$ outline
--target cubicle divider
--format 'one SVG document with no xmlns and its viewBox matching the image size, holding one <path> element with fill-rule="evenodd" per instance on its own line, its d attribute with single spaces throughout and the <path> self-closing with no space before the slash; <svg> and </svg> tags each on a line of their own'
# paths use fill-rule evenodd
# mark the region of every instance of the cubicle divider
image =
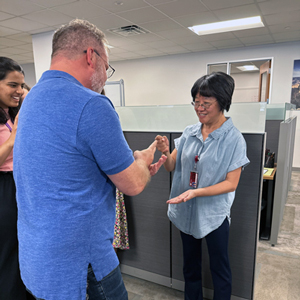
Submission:
<svg viewBox="0 0 300 300">
<path fill-rule="evenodd" d="M 162 169 L 152 179 L 149 185 L 140 195 L 133 197 L 125 196 L 125 204 L 127 212 L 130 247 L 130 251 L 120 251 L 121 272 L 183 291 L 184 285 L 182 271 L 182 249 L 179 230 L 169 223 L 167 216 L 167 208 L 166 201 L 169 197 L 171 182 L 170 174 Z M 232 210 L 232 221 L 230 233 L 229 249 L 233 280 L 232 299 L 253 299 L 254 280 L 256 260 L 257 239 L 260 211 L 261 187 L 265 134 L 243 134 L 247 144 L 247 154 L 251 162 L 242 173 L 235 200 Z M 125 132 L 124 134 L 132 150 L 147 148 L 158 133 L 145 132 Z M 204 294 L 206 298 L 212 299 L 212 285 L 209 268 L 209 260 L 205 244 L 204 243 L 203 256 L 203 278 Z M 175 133 L 159 133 L 165 135 L 172 141 L 181 134 Z M 160 154 L 156 153 L 155 161 L 159 158 Z"/>
<path fill-rule="evenodd" d="M 170 178 L 170 174 L 161 168 L 142 193 L 136 196 L 132 197 L 125 195 L 124 198 L 128 222 L 128 230 L 130 249 L 129 251 L 119 251 L 119 256 L 122 272 L 141 278 L 167 286 L 171 286 L 171 275 L 170 270 L 171 266 L 170 241 L 170 223 L 167 217 L 167 206 L 166 202 L 169 197 L 170 186 L 171 182 Z M 154 140 L 157 133 L 147 132 L 124 132 L 125 137 L 130 147 L 133 151 L 147 148 Z M 156 151 L 154 162 L 159 159 L 160 153 Z M 165 135 L 170 139 L 170 133 L 159 133 Z"/>
<path fill-rule="evenodd" d="M 280 123 L 279 145 L 278 147 L 277 170 L 274 197 L 272 217 L 270 242 L 273 246 L 277 244 L 278 235 L 283 216 L 284 211 L 291 179 L 292 168 L 294 149 L 294 144 L 296 127 L 297 117 L 294 116 Z"/>
</svg>

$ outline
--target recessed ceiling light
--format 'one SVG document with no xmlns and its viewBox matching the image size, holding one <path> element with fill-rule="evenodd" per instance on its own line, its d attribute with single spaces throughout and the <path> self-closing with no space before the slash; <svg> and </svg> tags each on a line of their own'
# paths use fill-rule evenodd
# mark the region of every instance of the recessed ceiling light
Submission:
<svg viewBox="0 0 300 300">
<path fill-rule="evenodd" d="M 241 30 L 260 27 L 264 27 L 264 25 L 261 20 L 261 16 L 254 16 L 256 17 L 245 18 L 226 21 L 220 22 L 211 23 L 189 27 L 188 28 L 192 31 L 199 35 L 203 35 L 232 31 Z"/>
<path fill-rule="evenodd" d="M 260 70 L 254 65 L 243 65 L 245 66 L 240 66 L 236 68 L 240 70 L 243 71 L 251 71 Z"/>
</svg>

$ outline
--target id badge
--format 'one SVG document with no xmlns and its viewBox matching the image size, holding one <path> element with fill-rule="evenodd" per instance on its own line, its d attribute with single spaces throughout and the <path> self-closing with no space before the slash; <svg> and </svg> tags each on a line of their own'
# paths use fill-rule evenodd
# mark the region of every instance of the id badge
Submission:
<svg viewBox="0 0 300 300">
<path fill-rule="evenodd" d="M 198 172 L 194 171 L 191 171 L 190 174 L 190 179 L 189 186 L 194 187 L 192 188 L 196 189 L 198 185 Z"/>
</svg>

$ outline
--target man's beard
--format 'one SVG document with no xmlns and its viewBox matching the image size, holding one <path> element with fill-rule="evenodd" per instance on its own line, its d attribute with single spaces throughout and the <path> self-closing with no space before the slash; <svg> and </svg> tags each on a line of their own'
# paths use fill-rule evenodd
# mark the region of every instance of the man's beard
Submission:
<svg viewBox="0 0 300 300">
<path fill-rule="evenodd" d="M 99 93 L 102 91 L 104 86 L 105 86 L 105 82 L 103 82 L 104 77 L 105 79 L 105 74 L 103 74 L 103 68 L 98 68 L 97 66 L 97 68 L 93 74 L 90 79 L 91 81 L 91 89 L 96 92 Z"/>
</svg>

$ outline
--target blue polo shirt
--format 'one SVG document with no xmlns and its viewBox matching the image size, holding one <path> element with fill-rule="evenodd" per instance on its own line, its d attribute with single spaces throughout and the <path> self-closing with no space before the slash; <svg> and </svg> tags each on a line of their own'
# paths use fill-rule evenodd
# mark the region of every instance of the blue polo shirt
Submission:
<svg viewBox="0 0 300 300">
<path fill-rule="evenodd" d="M 230 117 L 222 125 L 222 126 L 214 131 L 203 141 L 201 130 L 202 123 L 189 126 L 185 129 L 181 137 L 175 140 L 175 146 L 177 150 L 177 154 L 175 170 L 172 182 L 170 198 L 176 197 L 187 190 L 192 188 L 189 186 L 190 172 L 194 169 L 195 163 L 195 156 L 198 155 L 199 159 L 196 165 L 198 176 L 198 188 L 207 187 L 221 182 L 225 180 L 227 173 L 241 167 L 245 167 L 249 162 L 246 153 L 246 143 L 242 135 L 233 124 Z M 234 200 L 235 192 L 207 197 L 200 197 L 194 198 L 184 203 L 174 204 L 169 204 L 168 209 L 168 216 L 171 222 L 180 230 L 197 238 L 202 238 L 220 226 L 227 217 L 230 221 L 230 210 Z"/>
<path fill-rule="evenodd" d="M 118 116 L 109 99 L 84 87 L 72 76 L 64 72 L 51 70 L 45 72 L 26 98 L 20 112 L 17 135 L 14 148 L 14 173 L 17 189 L 19 253 L 21 276 L 26 286 L 36 297 L 48 300 L 85 300 L 86 296 L 87 275 L 88 263 L 92 265 L 96 277 L 99 281 L 117 267 L 119 262 L 112 246 L 115 216 L 115 188 L 107 176 L 121 172 L 133 163 L 134 159 L 131 151 L 123 135 Z"/>
</svg>

